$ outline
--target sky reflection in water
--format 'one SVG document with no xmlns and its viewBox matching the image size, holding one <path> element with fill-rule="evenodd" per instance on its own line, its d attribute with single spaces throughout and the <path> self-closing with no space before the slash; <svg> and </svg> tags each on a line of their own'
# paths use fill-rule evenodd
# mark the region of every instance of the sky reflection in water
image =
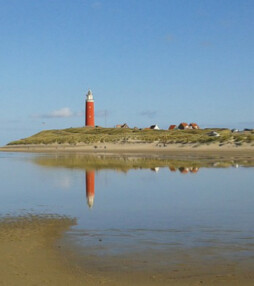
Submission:
<svg viewBox="0 0 254 286">
<path fill-rule="evenodd" d="M 104 158 L 101 158 L 102 163 L 95 171 L 91 162 L 98 160 L 88 157 L 44 155 L 1 153 L 0 158 L 1 182 L 0 204 L 2 217 L 7 214 L 16 215 L 28 213 L 54 213 L 78 218 L 78 225 L 74 227 L 70 233 L 78 243 L 88 246 L 95 246 L 98 241 L 103 240 L 103 247 L 98 247 L 97 251 L 101 254 L 127 251 L 148 248 L 153 250 L 167 248 L 201 246 L 220 246 L 225 250 L 233 244 L 237 245 L 239 251 L 243 254 L 246 248 L 254 247 L 254 189 L 253 168 L 242 167 L 240 162 L 229 161 L 228 165 L 224 162 L 190 161 L 186 163 L 175 160 L 160 163 L 160 168 L 154 166 L 157 162 L 146 160 L 144 169 L 135 158 L 134 163 L 125 158 L 120 162 L 116 159 L 109 161 L 110 168 Z M 227 168 L 219 168 L 220 164 L 224 166 L 232 166 Z M 86 159 L 89 164 L 85 165 Z"/>
</svg>

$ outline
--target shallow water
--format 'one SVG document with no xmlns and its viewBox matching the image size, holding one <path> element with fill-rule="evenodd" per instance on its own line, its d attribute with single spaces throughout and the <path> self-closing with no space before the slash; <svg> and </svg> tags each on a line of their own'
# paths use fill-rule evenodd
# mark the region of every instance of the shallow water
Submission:
<svg viewBox="0 0 254 286">
<path fill-rule="evenodd" d="M 254 242 L 254 169 L 248 160 L 244 163 L 232 160 L 225 161 L 201 160 L 193 158 L 183 162 L 183 158 L 170 161 L 129 158 L 94 158 L 90 156 L 78 155 L 42 155 L 19 153 L 0 153 L 0 177 L 1 181 L 0 202 L 0 213 L 2 217 L 29 214 L 53 214 L 64 215 L 77 218 L 77 223 L 68 234 L 70 240 L 85 252 L 97 256 L 113 256 L 135 253 L 148 253 L 152 255 L 160 253 L 160 263 L 170 263 L 169 254 L 178 251 L 195 249 L 197 255 L 204 256 L 204 248 L 206 257 L 212 258 L 218 255 L 226 259 L 235 258 L 253 258 Z"/>
</svg>

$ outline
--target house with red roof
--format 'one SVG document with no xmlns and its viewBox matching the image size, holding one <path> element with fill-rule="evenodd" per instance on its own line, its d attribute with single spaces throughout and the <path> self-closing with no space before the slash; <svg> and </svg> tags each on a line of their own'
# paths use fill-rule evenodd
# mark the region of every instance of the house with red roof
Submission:
<svg viewBox="0 0 254 286">
<path fill-rule="evenodd" d="M 177 129 L 177 126 L 175 125 L 170 125 L 168 129 L 168 130 L 172 130 Z"/>
<path fill-rule="evenodd" d="M 189 126 L 189 128 L 194 129 L 200 129 L 198 125 L 195 123 L 190 123 Z"/>
<path fill-rule="evenodd" d="M 179 124 L 178 129 L 183 129 L 181 130 L 188 129 L 189 129 L 189 125 L 187 123 L 183 122 Z"/>
</svg>

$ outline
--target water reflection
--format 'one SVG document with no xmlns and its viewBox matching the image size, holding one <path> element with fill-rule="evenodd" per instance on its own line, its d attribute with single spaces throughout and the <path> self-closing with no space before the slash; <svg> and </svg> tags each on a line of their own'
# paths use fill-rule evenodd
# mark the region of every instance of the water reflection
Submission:
<svg viewBox="0 0 254 286">
<path fill-rule="evenodd" d="M 55 156 L 37 156 L 32 159 L 34 163 L 46 167 L 62 167 L 74 169 L 93 170 L 100 170 L 109 169 L 123 172 L 127 172 L 132 169 L 149 169 L 157 173 L 162 167 L 168 167 L 171 172 L 178 171 L 183 174 L 192 173 L 197 173 L 200 168 L 226 168 L 233 167 L 238 168 L 239 166 L 250 167 L 254 167 L 254 160 L 253 156 L 239 157 L 208 157 L 186 156 L 150 156 L 150 157 L 115 155 L 98 155 L 76 154 L 58 154 Z"/>
<path fill-rule="evenodd" d="M 95 172 L 106 170 L 113 170 L 126 173 L 131 170 L 140 169 L 146 169 L 156 173 L 160 176 L 161 171 L 163 174 L 163 169 L 168 168 L 169 172 L 173 172 L 184 175 L 188 174 L 192 175 L 196 174 L 200 175 L 205 173 L 200 173 L 200 169 L 205 168 L 227 168 L 250 167 L 254 166 L 254 159 L 249 157 L 243 158 L 227 157 L 223 158 L 205 157 L 206 158 L 198 157 L 179 156 L 177 157 L 166 157 L 152 156 L 148 157 L 134 156 L 93 155 L 81 154 L 57 154 L 53 156 L 49 155 L 37 156 L 32 158 L 32 162 L 38 165 L 48 168 L 56 168 L 79 169 L 85 171 L 86 183 L 86 198 L 88 207 L 91 208 L 94 206 L 95 194 Z"/>
<path fill-rule="evenodd" d="M 156 167 L 149 169 L 154 172 L 158 173 L 160 169 L 159 167 Z"/>
<path fill-rule="evenodd" d="M 1 176 L 1 203 L 0 214 L 31 212 L 35 214 L 46 213 L 54 213 L 78 218 L 78 225 L 72 230 L 87 248 L 96 248 L 100 253 L 129 251 L 133 249 L 146 251 L 146 248 L 163 250 L 178 247 L 209 246 L 230 247 L 234 243 L 239 245 L 243 251 L 253 243 L 254 216 L 253 169 L 245 167 L 253 165 L 254 158 L 195 158 L 186 156 L 181 158 L 172 157 L 160 158 L 156 157 L 98 156 L 79 154 L 60 154 L 26 154 L 14 155 L 10 154 L 8 158 L 0 160 Z"/>
<path fill-rule="evenodd" d="M 85 174 L 86 180 L 86 194 L 87 204 L 90 209 L 92 208 L 94 204 L 95 190 L 95 170 L 87 170 Z M 172 166 L 168 169 L 172 172 L 174 172 L 178 170 L 181 174 L 193 173 L 197 173 L 199 170 L 199 168 L 197 167 L 182 167 L 176 168 Z M 150 168 L 151 171 L 157 173 L 159 173 L 160 169 L 160 167 L 153 167 L 155 168 Z"/>
<path fill-rule="evenodd" d="M 176 172 L 178 170 L 180 173 L 185 174 L 190 173 L 188 172 L 192 173 L 196 173 L 198 172 L 200 168 L 198 167 L 191 166 L 187 167 L 182 166 L 178 168 L 177 168 L 173 166 L 169 166 L 169 170 L 172 172 Z M 156 167 L 149 169 L 154 172 L 158 173 L 160 169 L 160 167 Z"/>
<path fill-rule="evenodd" d="M 95 189 L 95 171 L 86 171 L 86 192 L 87 204 L 89 208 L 92 208 L 94 203 Z"/>
<path fill-rule="evenodd" d="M 92 268 L 95 263 L 94 259 L 101 258 L 100 269 L 115 269 L 119 265 L 126 269 L 126 262 L 130 261 L 134 271 L 145 265 L 158 265 L 159 274 L 163 264 L 168 271 L 169 265 L 186 265 L 192 256 L 204 258 L 205 265 L 216 257 L 221 257 L 220 262 L 226 264 L 228 259 L 234 258 L 237 263 L 253 259 L 254 235 L 254 215 L 253 168 L 245 168 L 253 165 L 254 159 L 230 158 L 223 159 L 213 158 L 164 158 L 86 156 L 82 154 L 22 155 L 11 154 L 8 158 L 0 160 L 1 180 L 0 200 L 1 204 L 0 212 L 4 215 L 10 213 L 19 214 L 23 211 L 36 214 L 47 213 L 55 213 L 62 216 L 77 217 L 77 224 L 67 235 L 80 246 L 84 246 L 84 256 L 88 259 Z M 175 256 L 179 249 L 181 255 Z M 93 212 L 87 209 L 93 207 Z"/>
<path fill-rule="evenodd" d="M 181 172 L 179 173 L 186 174 L 190 172 L 191 173 L 196 173 L 200 170 L 199 169 L 198 167 L 181 167 L 177 169 Z M 171 168 L 170 170 L 172 171 Z"/>
<path fill-rule="evenodd" d="M 90 170 L 85 172 L 87 173 L 85 174 L 86 178 L 86 194 L 87 204 L 90 209 L 92 208 L 94 204 L 95 190 L 95 170 Z M 173 172 L 179 170 L 179 172 L 183 174 L 192 173 L 197 173 L 199 170 L 199 168 L 195 167 L 179 167 L 178 169 L 172 166 L 168 169 Z M 153 167 L 155 168 L 150 168 L 151 171 L 157 173 L 161 170 L 160 169 L 159 167 Z"/>
</svg>

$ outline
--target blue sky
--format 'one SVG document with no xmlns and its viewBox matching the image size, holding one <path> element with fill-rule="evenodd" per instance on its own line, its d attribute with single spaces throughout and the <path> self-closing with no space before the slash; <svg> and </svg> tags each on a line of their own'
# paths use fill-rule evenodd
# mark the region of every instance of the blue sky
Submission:
<svg viewBox="0 0 254 286">
<path fill-rule="evenodd" d="M 145 127 L 156 123 L 162 128 L 167 128 L 170 124 L 195 121 L 203 127 L 220 126 L 243 128 L 254 128 L 254 85 L 253 80 L 254 68 L 254 1 L 250 0 L 173 0 L 24 0 L 0 0 L 0 145 L 6 144 L 8 141 L 25 137 L 45 129 L 84 126 L 84 104 L 86 91 L 91 88 L 94 94 L 97 125 L 108 126 L 126 122 L 131 126 Z"/>
</svg>

